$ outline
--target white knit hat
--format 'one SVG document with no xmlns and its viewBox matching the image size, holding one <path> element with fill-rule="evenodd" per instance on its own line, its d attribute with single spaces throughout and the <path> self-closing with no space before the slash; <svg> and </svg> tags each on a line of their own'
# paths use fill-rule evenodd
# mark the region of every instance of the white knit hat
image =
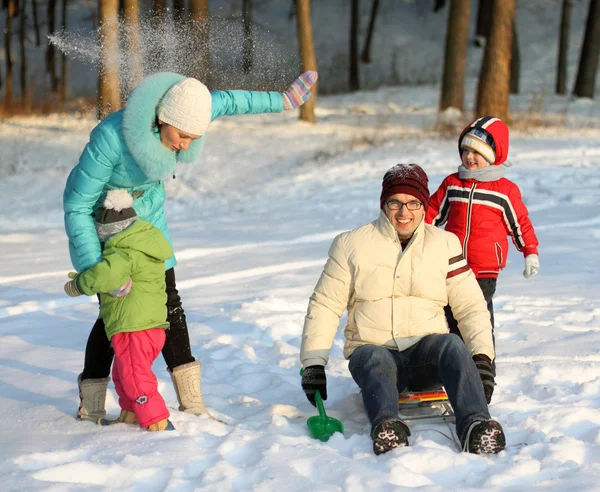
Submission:
<svg viewBox="0 0 600 492">
<path fill-rule="evenodd" d="M 208 127 L 211 121 L 212 103 L 210 92 L 204 84 L 193 78 L 186 78 L 172 86 L 166 93 L 159 104 L 157 114 L 159 120 L 187 133 L 200 136 L 204 134 Z"/>
</svg>

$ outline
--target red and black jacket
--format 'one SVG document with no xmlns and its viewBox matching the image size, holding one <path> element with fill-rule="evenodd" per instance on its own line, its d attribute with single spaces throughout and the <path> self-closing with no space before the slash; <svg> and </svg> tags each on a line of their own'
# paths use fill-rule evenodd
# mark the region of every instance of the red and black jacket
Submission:
<svg viewBox="0 0 600 492">
<path fill-rule="evenodd" d="M 481 182 L 474 179 L 462 179 L 455 173 L 445 178 L 439 188 L 431 197 L 425 221 L 437 226 L 445 225 L 445 230 L 454 233 L 461 242 L 464 256 L 477 278 L 496 278 L 500 270 L 505 267 L 508 253 L 508 245 L 507 236 L 511 237 L 517 249 L 526 256 L 537 253 L 538 241 L 517 185 L 506 178 L 488 182 Z M 496 149 L 496 160 L 493 165 L 499 165 L 506 161 L 508 150 L 508 129 L 502 121 L 494 118 L 482 118 L 469 125 L 459 136 L 459 148 L 463 136 L 472 126 L 483 126 L 494 138 Z"/>
</svg>

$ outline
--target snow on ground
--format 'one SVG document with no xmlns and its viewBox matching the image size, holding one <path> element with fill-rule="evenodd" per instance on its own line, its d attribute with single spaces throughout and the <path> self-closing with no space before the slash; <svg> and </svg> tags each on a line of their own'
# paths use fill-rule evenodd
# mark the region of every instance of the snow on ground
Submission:
<svg viewBox="0 0 600 492">
<path fill-rule="evenodd" d="M 309 437 L 305 420 L 316 413 L 300 389 L 298 352 L 306 305 L 336 234 L 377 218 L 381 178 L 387 169 L 398 162 L 418 162 L 428 171 L 432 190 L 459 164 L 455 140 L 434 134 L 437 98 L 436 88 L 386 88 L 375 92 L 321 98 L 316 127 L 299 123 L 292 114 L 219 119 L 210 130 L 203 161 L 192 168 L 180 167 L 169 187 L 167 212 L 179 262 L 176 272 L 188 319 L 194 356 L 203 362 L 203 395 L 212 412 L 227 423 L 180 413 L 162 356 L 154 366 L 160 389 L 172 411 L 175 432 L 152 434 L 125 425 L 103 428 L 73 420 L 78 402 L 76 379 L 81 369 L 86 339 L 98 311 L 93 298 L 68 298 L 61 290 L 70 267 L 61 211 L 62 191 L 67 174 L 78 158 L 94 122 L 88 116 L 17 119 L 0 123 L 0 210 L 0 367 L 0 470 L 3 490 L 291 490 L 397 490 L 422 486 L 429 490 L 522 490 L 534 487 L 545 490 L 597 490 L 600 474 L 600 321 L 598 269 L 600 161 L 598 105 L 556 100 L 556 108 L 567 107 L 573 120 L 565 127 L 512 133 L 509 176 L 520 185 L 540 240 L 541 274 L 526 282 L 521 255 L 513 249 L 495 295 L 499 379 L 490 413 L 505 426 L 508 450 L 491 458 L 458 453 L 445 426 L 414 428 L 409 447 L 376 457 L 372 453 L 368 422 L 342 353 L 342 332 L 335 339 L 328 368 L 328 413 L 344 422 L 347 431 L 324 444 Z M 110 415 L 119 413 L 112 386 L 107 401 Z"/>
</svg>

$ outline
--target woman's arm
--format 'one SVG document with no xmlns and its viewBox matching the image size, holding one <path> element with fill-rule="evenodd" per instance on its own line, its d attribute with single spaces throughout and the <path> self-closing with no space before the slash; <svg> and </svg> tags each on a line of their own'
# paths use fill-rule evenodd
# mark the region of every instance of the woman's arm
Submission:
<svg viewBox="0 0 600 492">
<path fill-rule="evenodd" d="M 112 175 L 114 166 L 120 160 L 120 147 L 117 139 L 110 130 L 101 123 L 92 131 L 89 142 L 86 146 L 81 156 L 78 164 L 69 175 L 63 197 L 65 227 L 68 238 L 72 264 L 77 271 L 82 271 L 99 262 L 101 258 L 101 248 L 95 229 L 92 215 L 94 208 L 106 185 Z"/>
</svg>

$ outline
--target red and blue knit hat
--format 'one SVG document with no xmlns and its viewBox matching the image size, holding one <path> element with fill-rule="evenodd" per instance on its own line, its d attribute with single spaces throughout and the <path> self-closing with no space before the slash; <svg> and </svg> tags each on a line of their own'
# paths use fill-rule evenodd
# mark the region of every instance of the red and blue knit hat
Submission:
<svg viewBox="0 0 600 492">
<path fill-rule="evenodd" d="M 397 164 L 385 173 L 382 184 L 382 190 L 380 200 L 380 206 L 382 210 L 389 197 L 399 193 L 405 194 L 413 196 L 422 202 L 426 211 L 428 207 L 430 195 L 428 187 L 428 177 L 424 170 L 417 164 Z"/>
<path fill-rule="evenodd" d="M 509 131 L 507 125 L 501 120 L 497 118 L 487 116 L 478 119 L 467 126 L 461 133 L 458 140 L 459 154 L 462 154 L 463 147 L 467 147 L 471 148 L 484 157 L 490 164 L 497 165 L 503 164 L 507 160 L 509 147 Z"/>
</svg>

